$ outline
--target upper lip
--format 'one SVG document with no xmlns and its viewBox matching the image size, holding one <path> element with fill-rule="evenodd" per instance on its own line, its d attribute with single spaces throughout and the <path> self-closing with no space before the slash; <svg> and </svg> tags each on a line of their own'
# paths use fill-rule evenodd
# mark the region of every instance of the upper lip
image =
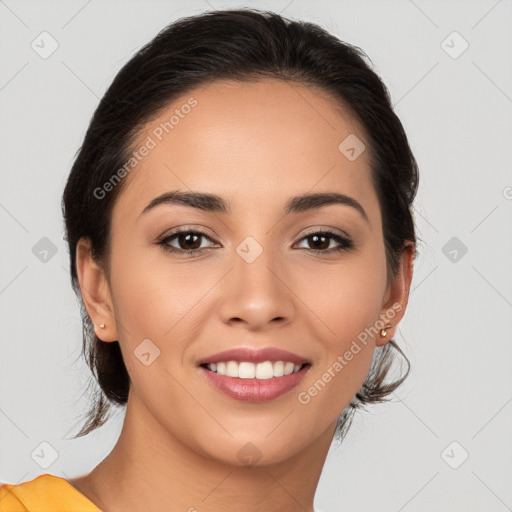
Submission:
<svg viewBox="0 0 512 512">
<path fill-rule="evenodd" d="M 259 363 L 267 361 L 289 361 L 299 365 L 310 364 L 309 360 L 297 354 L 278 348 L 270 347 L 259 349 L 252 349 L 244 347 L 239 347 L 213 354 L 209 356 L 205 357 L 198 361 L 198 365 L 210 364 L 214 363 L 232 361 L 242 362 L 245 361 L 255 363 Z"/>
</svg>

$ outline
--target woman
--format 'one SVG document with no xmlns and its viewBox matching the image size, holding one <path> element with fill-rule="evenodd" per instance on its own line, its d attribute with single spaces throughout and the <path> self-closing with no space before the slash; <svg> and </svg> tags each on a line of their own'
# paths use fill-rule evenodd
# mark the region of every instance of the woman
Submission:
<svg viewBox="0 0 512 512">
<path fill-rule="evenodd" d="M 110 402 L 127 406 L 121 437 L 109 455 L 87 475 L 67 480 L 47 473 L 20 485 L 4 485 L 0 491 L 2 510 L 32 510 L 43 506 L 82 511 L 175 510 L 313 511 L 314 494 L 332 440 L 344 438 L 356 408 L 383 400 L 406 378 L 387 382 L 395 351 L 405 357 L 392 339 L 405 312 L 412 276 L 416 239 L 411 209 L 418 185 L 418 169 L 400 121 L 393 112 L 386 87 L 365 62 L 363 52 L 310 23 L 293 22 L 273 13 L 243 9 L 211 12 L 173 22 L 122 68 L 97 108 L 63 193 L 63 209 L 70 252 L 72 284 L 83 302 L 84 353 L 102 390 L 79 435 L 85 435 L 105 422 Z"/>
</svg>

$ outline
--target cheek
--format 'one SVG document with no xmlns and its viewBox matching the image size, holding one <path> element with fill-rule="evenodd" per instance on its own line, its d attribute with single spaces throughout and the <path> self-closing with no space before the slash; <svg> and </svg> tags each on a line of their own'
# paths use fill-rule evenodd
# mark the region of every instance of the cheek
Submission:
<svg viewBox="0 0 512 512">
<path fill-rule="evenodd" d="M 327 339 L 341 349 L 346 341 L 354 337 L 378 320 L 386 285 L 385 254 L 380 255 L 378 249 L 367 248 L 359 254 L 354 254 L 339 263 L 332 265 L 317 266 L 309 272 L 304 272 L 297 279 L 298 294 L 309 308 L 323 324 L 323 335 L 328 334 Z M 305 279 L 304 275 L 314 276 Z"/>
<path fill-rule="evenodd" d="M 179 403 L 181 389 L 170 376 L 175 374 L 175 367 L 179 366 L 185 346 L 190 338 L 187 326 L 191 311 L 202 295 L 204 284 L 197 275 L 185 270 L 178 271 L 162 257 L 151 259 L 153 251 L 135 251 L 132 247 L 131 251 L 112 253 L 112 295 L 119 338 L 124 361 L 133 387 L 144 397 L 144 401 L 150 403 L 154 398 L 156 406 L 161 396 L 165 396 L 174 403 Z M 154 388 L 158 388 L 159 392 L 155 395 Z"/>
<path fill-rule="evenodd" d="M 181 355 L 183 350 L 196 331 L 195 315 L 201 310 L 202 299 L 215 284 L 219 276 L 206 274 L 204 268 L 200 273 L 196 266 L 180 262 L 171 262 L 161 248 L 152 249 L 142 248 L 138 251 L 131 248 L 125 251 L 120 250 L 112 252 L 112 295 L 116 318 L 119 328 L 119 335 L 124 346 L 133 350 L 145 339 L 151 339 L 162 352 L 172 343 L 173 353 Z"/>
<path fill-rule="evenodd" d="M 309 330 L 315 333 L 316 340 L 322 340 L 322 349 L 318 364 L 312 368 L 311 376 L 301 389 L 304 393 L 302 401 L 300 396 L 298 401 L 305 405 L 311 403 L 313 409 L 318 408 L 318 412 L 330 410 L 332 414 L 339 413 L 347 405 L 363 383 L 368 373 L 375 347 L 375 337 L 379 336 L 376 325 L 381 311 L 381 303 L 386 284 L 385 258 L 374 257 L 373 251 L 367 251 L 367 257 L 350 259 L 350 264 L 327 267 L 316 273 L 307 288 L 303 285 L 301 296 L 315 315 L 307 315 L 314 319 L 309 322 Z"/>
<path fill-rule="evenodd" d="M 321 340 L 322 345 L 319 351 L 319 360 L 312 366 L 309 376 L 298 391 L 297 400 L 312 418 L 324 418 L 326 425 L 335 419 L 350 402 L 361 387 L 368 374 L 375 348 L 374 336 L 379 334 L 373 327 L 378 316 L 378 303 L 371 294 L 363 294 L 359 287 L 352 288 L 348 287 L 331 299 L 337 302 L 331 302 L 330 314 L 325 316 L 325 323 L 330 327 L 327 335 L 325 328 L 317 330 L 317 339 Z"/>
<path fill-rule="evenodd" d="M 157 251 L 142 250 L 138 253 L 132 249 L 130 253 L 121 251 L 112 254 L 112 294 L 122 353 L 133 391 L 132 399 L 139 414 L 148 422 L 154 421 L 144 415 L 148 410 L 151 416 L 185 442 L 197 428 L 208 420 L 203 409 L 183 390 L 193 388 L 187 382 L 189 376 L 182 365 L 187 345 L 197 338 L 200 323 L 193 320 L 200 309 L 201 299 L 216 282 L 198 271 L 191 265 L 171 264 L 163 254 L 157 255 Z M 200 441 L 196 440 L 192 446 L 196 446 Z M 144 353 L 150 353 L 146 359 Z"/>
</svg>

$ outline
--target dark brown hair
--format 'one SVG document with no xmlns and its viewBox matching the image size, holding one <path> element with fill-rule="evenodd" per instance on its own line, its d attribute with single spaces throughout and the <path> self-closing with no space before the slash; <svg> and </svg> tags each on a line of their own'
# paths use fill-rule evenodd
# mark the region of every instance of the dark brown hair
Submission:
<svg viewBox="0 0 512 512">
<path fill-rule="evenodd" d="M 349 111 L 364 130 L 370 156 L 372 177 L 382 214 L 382 226 L 385 243 L 388 283 L 396 276 L 406 240 L 417 243 L 411 207 L 418 188 L 418 168 L 401 123 L 393 110 L 388 90 L 366 61 L 369 57 L 359 48 L 344 42 L 315 24 L 287 19 L 275 13 L 253 9 L 236 9 L 210 12 L 177 20 L 168 26 L 130 59 L 118 73 L 98 105 L 70 173 L 62 198 L 62 207 L 70 256 L 70 271 L 72 285 L 79 299 L 83 321 L 83 353 L 99 386 L 83 427 L 75 437 L 85 435 L 106 422 L 111 405 L 126 405 L 130 383 L 118 342 L 103 342 L 97 338 L 81 297 L 77 274 L 75 254 L 78 240 L 82 237 L 90 238 L 94 260 L 103 265 L 108 275 L 110 228 L 112 209 L 123 188 L 124 179 L 100 200 L 94 192 L 111 178 L 126 162 L 140 129 L 174 99 L 198 86 L 224 79 L 248 81 L 266 77 L 313 85 L 329 93 L 335 101 Z M 410 363 L 393 339 L 376 349 L 369 373 L 361 388 L 339 417 L 336 430 L 339 440 L 347 433 L 356 408 L 383 400 L 404 381 L 410 370 Z M 393 351 L 397 351 L 407 364 L 407 373 L 394 382 L 385 383 L 395 357 Z"/>
</svg>

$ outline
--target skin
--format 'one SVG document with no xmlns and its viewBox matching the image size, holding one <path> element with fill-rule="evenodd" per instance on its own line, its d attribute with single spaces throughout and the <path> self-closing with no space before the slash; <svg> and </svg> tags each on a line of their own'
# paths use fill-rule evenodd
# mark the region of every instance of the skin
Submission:
<svg viewBox="0 0 512 512">
<path fill-rule="evenodd" d="M 380 207 L 370 176 L 368 150 L 351 162 L 337 148 L 350 133 L 365 141 L 363 129 L 322 90 L 269 78 L 257 83 L 218 82 L 185 94 L 144 128 L 139 137 L 140 146 L 150 132 L 193 96 L 199 104 L 132 170 L 113 210 L 110 276 L 92 260 L 88 240 L 82 239 L 76 248 L 79 280 L 88 313 L 96 325 L 107 324 L 95 332 L 105 342 L 119 341 L 132 383 L 122 433 L 111 453 L 91 472 L 69 482 L 104 511 L 172 510 L 181 511 L 313 511 L 314 495 L 339 416 L 366 378 L 375 348 L 393 337 L 406 308 L 412 275 L 413 244 L 404 249 L 398 276 L 388 283 Z M 310 359 L 312 367 L 298 387 L 276 399 L 259 403 L 232 400 L 208 383 L 196 366 L 197 359 L 235 346 L 284 348 Z M 396 303 L 401 304 L 386 338 L 370 336 L 355 357 L 307 404 L 299 403 L 298 392 L 308 390 L 366 328 L 374 325 Z M 231 203 L 231 213 L 211 213 L 181 205 L 161 205 L 141 216 L 141 212 L 156 195 L 176 190 L 215 193 Z M 358 200 L 369 218 L 367 223 L 356 209 L 339 203 L 283 217 L 282 208 L 290 197 L 308 192 L 339 192 Z M 170 244 L 183 251 L 182 255 L 166 253 L 157 240 L 179 225 L 208 233 L 195 244 L 174 238 Z M 329 228 L 349 237 L 356 244 L 350 250 L 326 253 L 341 244 L 329 237 L 318 254 L 309 234 Z M 142 340 L 149 338 L 160 349 L 160 355 L 147 367 L 133 353 Z M 249 265 L 235 250 L 248 235 L 261 245 L 263 253 Z M 254 466 L 246 466 L 236 453 L 250 441 L 262 455 Z M 188 256 L 184 249 L 205 247 L 201 255 Z"/>
</svg>

